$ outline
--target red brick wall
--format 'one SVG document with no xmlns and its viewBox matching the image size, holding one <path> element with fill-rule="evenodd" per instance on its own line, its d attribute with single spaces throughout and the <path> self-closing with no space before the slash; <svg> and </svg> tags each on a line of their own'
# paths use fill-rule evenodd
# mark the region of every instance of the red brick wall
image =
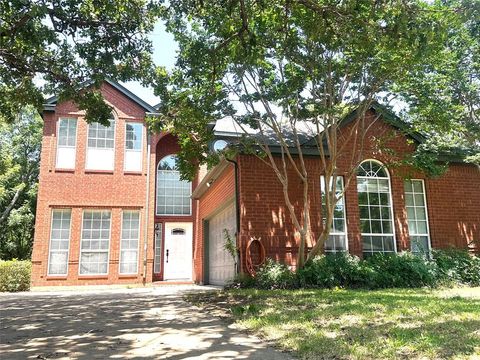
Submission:
<svg viewBox="0 0 480 360">
<path fill-rule="evenodd" d="M 125 121 L 136 121 L 143 122 L 145 114 L 143 109 L 106 83 L 101 89 L 105 99 L 114 109 L 116 114 L 115 147 L 115 166 L 113 172 L 105 173 L 87 172 L 85 168 L 87 124 L 83 119 L 83 113 L 78 111 L 72 102 L 58 104 L 55 112 L 44 112 L 44 132 L 43 136 L 34 245 L 32 257 L 33 266 L 32 281 L 33 286 L 42 285 L 103 284 L 125 282 L 141 282 L 143 277 L 143 240 L 144 232 L 147 166 L 146 136 L 144 131 L 144 147 L 143 172 L 135 174 L 124 174 Z M 80 245 L 80 237 L 82 209 L 103 208 L 112 210 L 112 226 L 110 246 L 109 276 L 78 276 L 78 257 Z M 68 276 L 63 278 L 47 277 L 48 250 L 50 234 L 51 210 L 58 207 L 72 208 L 72 225 L 68 269 Z M 141 213 L 141 226 L 138 276 L 123 278 L 118 275 L 119 243 L 121 220 L 121 209 L 138 209 Z M 56 128 L 58 118 L 64 116 L 77 117 L 76 167 L 74 171 L 59 171 L 55 169 L 56 143 Z M 148 232 L 148 242 L 152 243 L 153 230 Z M 152 254 L 149 254 L 149 261 L 152 262 Z"/>
<path fill-rule="evenodd" d="M 223 172 L 212 184 L 204 195 L 197 202 L 197 226 L 195 235 L 194 262 L 195 281 L 202 284 L 204 277 L 204 233 L 203 220 L 207 219 L 213 215 L 218 209 L 223 207 L 228 202 L 233 201 L 235 194 L 235 178 L 233 165 L 229 164 L 228 166 Z"/>
<path fill-rule="evenodd" d="M 433 247 L 446 247 L 450 245 L 466 248 L 468 243 L 471 249 L 475 249 L 473 240 L 480 241 L 480 170 L 475 166 L 463 164 L 452 164 L 446 174 L 437 179 L 426 178 L 423 174 L 410 171 L 404 167 L 389 167 L 392 194 L 397 250 L 408 250 L 410 246 L 404 196 L 404 179 L 407 174 L 412 174 L 414 178 L 425 179 L 431 238 Z M 286 207 L 281 185 L 272 169 L 254 156 L 243 155 L 238 158 L 240 170 L 239 180 L 240 186 L 241 227 L 240 238 L 243 259 L 247 242 L 253 237 L 259 237 L 266 249 L 267 257 L 295 266 L 298 243 L 289 213 Z M 341 142 L 347 144 L 337 162 L 338 174 L 345 175 L 352 166 L 352 158 L 361 159 L 376 159 L 388 165 L 394 161 L 403 158 L 413 150 L 414 145 L 395 129 L 382 121 L 370 118 L 366 121 L 375 122 L 365 135 L 365 144 L 362 149 L 351 145 L 353 141 L 349 136 L 352 124 L 345 128 L 339 138 Z M 353 176 L 345 196 L 349 252 L 361 256 L 362 251 L 356 178 Z M 312 240 L 319 234 L 321 223 L 320 177 L 323 172 L 319 158 L 307 157 L 306 164 L 309 174 L 309 185 Z M 290 184 L 289 193 L 299 215 L 302 205 L 302 186 L 293 169 L 289 169 Z M 383 143 L 379 143 L 378 139 L 384 139 Z M 477 252 L 480 245 L 476 245 Z"/>
</svg>

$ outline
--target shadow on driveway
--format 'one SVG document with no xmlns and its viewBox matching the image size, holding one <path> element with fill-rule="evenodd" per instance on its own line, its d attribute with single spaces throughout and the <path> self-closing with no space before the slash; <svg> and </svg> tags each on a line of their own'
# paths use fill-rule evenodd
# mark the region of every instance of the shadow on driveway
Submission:
<svg viewBox="0 0 480 360">
<path fill-rule="evenodd" d="M 9 295 L 0 295 L 0 351 L 2 359 L 165 359 L 290 359 L 291 356 L 268 347 L 256 338 L 243 334 L 220 319 L 208 314 L 182 300 L 182 290 L 166 291 L 151 289 L 147 291 L 124 290 L 107 293 L 82 293 L 50 294 L 46 293 Z"/>
</svg>

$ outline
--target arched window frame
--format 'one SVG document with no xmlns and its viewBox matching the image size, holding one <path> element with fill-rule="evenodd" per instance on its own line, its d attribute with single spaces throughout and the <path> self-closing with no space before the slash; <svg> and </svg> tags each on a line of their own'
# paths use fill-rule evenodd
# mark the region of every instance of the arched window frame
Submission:
<svg viewBox="0 0 480 360">
<path fill-rule="evenodd" d="M 382 233 L 364 233 L 362 229 L 360 229 L 362 240 L 362 249 L 364 244 L 363 236 L 392 236 L 393 240 L 393 253 L 398 253 L 397 252 L 396 234 L 395 227 L 395 221 L 393 209 L 393 200 L 392 191 L 391 176 L 388 170 L 383 163 L 378 160 L 374 159 L 365 159 L 359 166 L 357 170 L 357 193 L 360 194 L 358 190 L 359 186 L 358 183 L 359 183 L 358 179 L 382 179 L 388 181 L 388 186 L 389 208 L 389 212 L 391 220 L 391 226 L 392 230 L 391 233 L 383 233 L 383 224 L 382 227 Z M 386 176 L 372 176 L 358 175 L 358 170 L 361 166 L 367 162 L 371 162 L 375 163 L 381 167 L 385 172 Z M 374 250 L 366 251 L 363 249 L 363 253 L 371 254 L 378 253 L 392 253 L 391 251 L 386 252 L 384 251 L 372 251 Z M 372 220 L 370 213 L 370 208 L 371 204 L 369 204 L 369 220 Z M 360 198 L 359 200 L 359 208 L 360 206 Z M 377 189 L 377 193 L 380 194 L 380 193 Z M 361 214 L 359 217 L 361 218 Z M 361 226 L 361 220 L 360 223 Z"/>
<path fill-rule="evenodd" d="M 174 213 L 170 214 L 159 212 L 159 189 L 161 177 L 166 172 L 174 172 L 179 174 L 179 170 L 168 170 L 160 169 L 160 166 L 165 159 L 171 157 L 177 158 L 176 154 L 170 154 L 165 156 L 158 162 L 156 167 L 157 171 L 156 176 L 157 174 L 156 187 L 156 201 L 155 212 L 156 216 L 191 216 L 192 212 L 192 201 L 191 197 L 192 191 L 192 183 L 188 181 L 190 188 L 189 196 L 189 213 Z"/>
</svg>

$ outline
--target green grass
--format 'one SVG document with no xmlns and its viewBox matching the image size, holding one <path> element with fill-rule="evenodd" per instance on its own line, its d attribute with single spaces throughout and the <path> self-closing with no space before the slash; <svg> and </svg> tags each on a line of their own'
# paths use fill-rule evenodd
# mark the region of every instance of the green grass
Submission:
<svg viewBox="0 0 480 360">
<path fill-rule="evenodd" d="M 252 331 L 282 348 L 293 352 L 301 358 L 318 359 L 480 359 L 480 288 L 466 288 L 446 290 L 402 289 L 373 291 L 359 290 L 294 290 L 290 291 L 234 290 L 190 298 L 195 302 L 211 308 L 222 309 L 242 327 Z"/>
</svg>

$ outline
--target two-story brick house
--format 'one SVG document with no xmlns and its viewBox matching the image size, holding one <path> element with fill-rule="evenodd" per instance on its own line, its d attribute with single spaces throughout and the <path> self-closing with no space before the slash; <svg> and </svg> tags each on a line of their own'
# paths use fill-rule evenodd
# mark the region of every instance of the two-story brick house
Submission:
<svg viewBox="0 0 480 360">
<path fill-rule="evenodd" d="M 33 267 L 32 282 L 33 286 L 52 285 L 112 284 L 151 282 L 156 280 L 222 284 L 232 278 L 238 270 L 246 270 L 247 258 L 258 256 L 259 248 L 246 248 L 252 238 L 260 239 L 267 256 L 295 266 L 297 240 L 284 201 L 280 184 L 271 170 L 254 156 L 240 154 L 232 161 L 224 160 L 208 172 L 200 170 L 194 182 L 182 181 L 175 167 L 175 154 L 180 150 L 175 138 L 167 133 L 148 135 L 144 119 L 157 110 L 114 81 L 107 81 L 100 90 L 113 109 L 109 127 L 84 122 L 83 114 L 70 102 L 59 103 L 55 97 L 47 101 L 43 115 L 44 125 L 35 237 L 32 258 Z M 332 234 L 325 247 L 325 251 L 346 251 L 361 256 L 377 252 L 419 251 L 452 246 L 480 252 L 480 172 L 479 167 L 459 161 L 450 162 L 447 173 L 438 178 L 429 178 L 417 173 L 414 179 L 405 179 L 396 170 L 382 167 L 388 156 L 367 143 L 365 158 L 337 210 Z M 310 156 L 307 161 L 311 176 L 312 235 L 317 234 L 321 226 L 321 199 L 322 179 L 318 157 Z M 388 132 L 396 134 L 387 141 L 389 147 L 399 153 L 411 153 L 414 145 L 389 121 L 378 121 L 365 138 L 372 139 Z M 233 259 L 224 248 L 224 228 L 235 237 L 239 251 L 240 265 L 236 270 Z M 221 133 L 217 145 L 223 145 L 230 135 Z M 339 160 L 338 173 L 346 172 L 347 164 Z M 300 191 L 299 184 L 291 184 L 291 196 Z M 340 176 L 338 186 L 344 186 Z"/>
</svg>

